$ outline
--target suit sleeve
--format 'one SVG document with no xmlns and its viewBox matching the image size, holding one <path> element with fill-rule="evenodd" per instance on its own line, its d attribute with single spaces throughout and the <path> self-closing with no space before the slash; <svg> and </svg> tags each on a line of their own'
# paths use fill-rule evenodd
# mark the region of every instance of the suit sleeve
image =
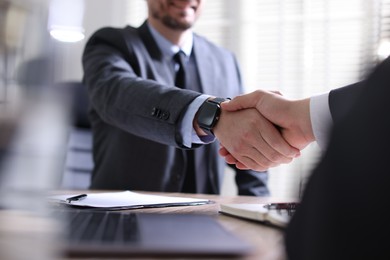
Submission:
<svg viewBox="0 0 390 260">
<path fill-rule="evenodd" d="M 335 123 L 339 122 L 348 112 L 353 105 L 355 103 L 361 92 L 364 81 L 362 81 L 347 86 L 332 90 L 329 94 L 329 106 L 333 121 Z"/>
<path fill-rule="evenodd" d="M 135 31 L 121 29 L 105 28 L 98 31 L 91 37 L 86 46 L 83 55 L 84 83 L 88 89 L 93 113 L 91 117 L 92 123 L 98 124 L 105 123 L 119 128 L 129 133 L 167 145 L 182 147 L 182 137 L 179 130 L 179 122 L 188 104 L 197 97 L 199 93 L 161 84 L 153 79 L 153 62 L 143 45 L 141 40 Z"/>
</svg>

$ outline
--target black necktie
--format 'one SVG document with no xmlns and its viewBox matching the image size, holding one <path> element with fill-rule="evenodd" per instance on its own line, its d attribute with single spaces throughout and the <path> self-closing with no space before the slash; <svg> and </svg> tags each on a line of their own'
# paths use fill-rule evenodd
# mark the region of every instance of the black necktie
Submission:
<svg viewBox="0 0 390 260">
<path fill-rule="evenodd" d="M 196 193 L 196 186 L 195 171 L 194 154 L 194 150 L 185 150 L 187 161 L 187 170 L 184 179 L 183 187 L 181 192 L 190 193 Z M 173 60 L 180 66 L 176 73 L 175 80 L 175 86 L 179 87 L 183 89 L 188 89 L 187 82 L 187 75 L 185 58 L 185 54 L 181 51 L 180 51 L 175 54 Z"/>
<path fill-rule="evenodd" d="M 186 80 L 185 55 L 181 50 L 174 55 L 174 60 L 179 66 L 179 68 L 177 72 L 176 73 L 175 82 L 175 86 L 179 87 L 184 89 L 185 88 L 189 86 L 186 86 Z"/>
</svg>

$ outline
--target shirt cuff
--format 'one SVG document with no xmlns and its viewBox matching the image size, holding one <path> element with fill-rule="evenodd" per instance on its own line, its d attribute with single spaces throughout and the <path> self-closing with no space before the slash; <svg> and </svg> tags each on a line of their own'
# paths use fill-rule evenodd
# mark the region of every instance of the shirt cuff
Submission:
<svg viewBox="0 0 390 260">
<path fill-rule="evenodd" d="M 327 93 L 320 94 L 311 97 L 310 102 L 310 117 L 313 131 L 316 141 L 321 149 L 324 150 L 326 147 L 328 142 L 330 129 L 332 128 L 333 124 L 332 116 L 331 115 L 329 105 L 329 92 Z"/>
<path fill-rule="evenodd" d="M 183 145 L 188 148 L 191 148 L 193 143 L 200 144 L 206 144 L 215 141 L 215 137 L 211 135 L 204 136 L 200 137 L 197 135 L 195 130 L 193 127 L 193 122 L 195 115 L 200 107 L 210 96 L 208 95 L 200 95 L 190 103 L 187 110 L 184 115 L 183 119 L 180 126 L 180 132 L 183 137 Z"/>
</svg>

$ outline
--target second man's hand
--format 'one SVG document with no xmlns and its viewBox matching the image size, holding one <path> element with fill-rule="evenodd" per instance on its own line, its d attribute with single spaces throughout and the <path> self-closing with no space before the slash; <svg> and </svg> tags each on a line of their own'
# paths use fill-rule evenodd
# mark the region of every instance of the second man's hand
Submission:
<svg viewBox="0 0 390 260">
<path fill-rule="evenodd" d="M 254 108 L 244 109 L 234 111 L 229 111 L 222 109 L 221 115 L 218 123 L 213 130 L 215 135 L 220 142 L 222 146 L 220 153 L 225 159 L 227 163 L 234 164 L 240 169 L 251 169 L 259 171 L 263 171 L 281 164 L 288 163 L 301 154 L 300 151 L 289 144 L 283 137 L 277 127 L 267 119 L 259 112 Z"/>
<path fill-rule="evenodd" d="M 268 138 L 270 146 L 275 148 L 278 147 L 277 151 L 284 151 L 284 155 L 288 158 L 293 158 L 299 156 L 299 152 L 295 153 L 293 151 L 301 150 L 315 140 L 311 124 L 310 115 L 310 99 L 293 100 L 289 100 L 278 94 L 271 92 L 259 90 L 235 98 L 231 101 L 222 103 L 222 112 L 244 111 L 248 109 L 255 109 L 263 116 L 265 120 L 269 120 L 270 124 L 277 128 L 281 139 L 269 139 L 270 136 L 277 137 L 277 135 L 269 135 L 274 132 L 264 131 L 264 127 L 259 128 L 258 122 L 250 126 L 248 124 L 241 126 L 247 128 L 242 131 L 245 133 L 251 132 L 249 128 L 255 128 L 262 129 L 261 135 Z M 261 143 L 257 143 L 256 138 L 251 135 L 237 135 L 233 138 L 236 138 L 235 142 L 242 145 L 236 145 L 234 149 L 230 146 L 223 145 L 220 150 L 220 155 L 224 156 L 227 163 L 235 164 L 240 167 L 247 167 L 253 169 L 253 164 L 256 160 L 255 154 L 264 154 L 268 151 Z M 252 147 L 258 151 L 248 154 L 247 150 Z M 247 118 L 243 118 L 239 120 L 247 120 Z M 285 141 L 289 144 L 287 147 Z M 250 158 L 242 158 L 245 156 Z M 275 160 L 279 162 L 283 162 L 279 160 Z M 274 164 L 269 165 L 274 166 Z"/>
</svg>

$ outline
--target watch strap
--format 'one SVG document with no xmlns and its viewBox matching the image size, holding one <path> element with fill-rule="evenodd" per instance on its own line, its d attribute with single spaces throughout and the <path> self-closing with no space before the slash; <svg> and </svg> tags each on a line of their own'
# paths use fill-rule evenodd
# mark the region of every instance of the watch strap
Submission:
<svg viewBox="0 0 390 260">
<path fill-rule="evenodd" d="M 214 99 L 209 99 L 208 101 L 219 104 L 225 101 L 230 100 L 230 98 L 224 98 L 218 97 Z"/>
<path fill-rule="evenodd" d="M 214 116 L 211 125 L 205 125 L 198 121 L 199 127 L 205 132 L 209 135 L 213 135 L 214 136 L 212 129 L 216 124 L 218 122 L 220 114 L 220 110 L 218 110 Z M 213 103 L 217 105 L 218 106 L 223 102 L 228 100 L 230 99 L 226 98 L 216 97 L 218 98 L 210 99 L 206 100 L 205 103 Z"/>
</svg>

